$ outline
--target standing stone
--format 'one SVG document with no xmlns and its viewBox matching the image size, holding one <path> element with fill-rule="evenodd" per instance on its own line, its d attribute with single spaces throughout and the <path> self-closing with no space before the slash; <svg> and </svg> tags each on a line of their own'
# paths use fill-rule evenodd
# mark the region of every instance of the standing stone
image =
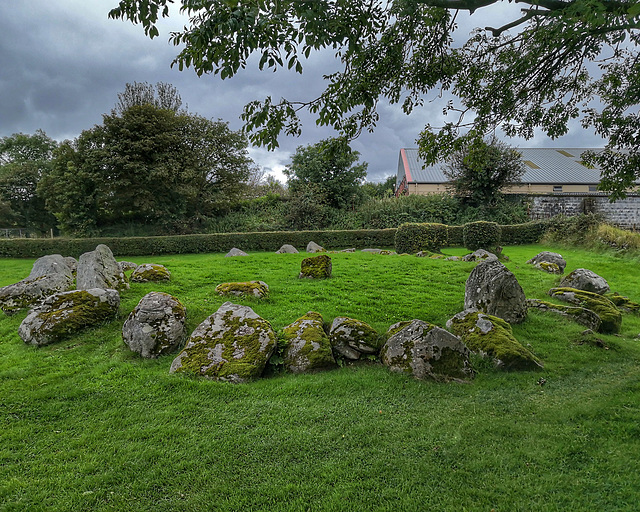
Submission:
<svg viewBox="0 0 640 512">
<path fill-rule="evenodd" d="M 534 265 L 534 266 L 550 273 L 557 273 L 562 274 L 566 267 L 566 262 L 562 256 L 558 253 L 542 251 L 525 263 L 530 264 Z"/>
<path fill-rule="evenodd" d="M 513 273 L 497 260 L 489 259 L 478 264 L 472 271 L 466 282 L 464 308 L 469 309 L 474 308 L 480 311 L 503 319 L 510 323 L 520 323 L 524 321 L 527 314 L 527 304 L 525 294 Z"/>
<path fill-rule="evenodd" d="M 285 328 L 283 332 L 286 343 L 286 348 L 283 356 L 285 368 L 294 373 L 304 373 L 331 368 L 336 366 L 335 360 L 332 354 L 330 341 L 323 328 L 323 318 L 318 312 L 309 312 Z"/>
<path fill-rule="evenodd" d="M 306 252 L 309 253 L 325 252 L 325 249 L 321 246 L 312 241 L 310 241 L 307 246 L 306 248 Z"/>
<path fill-rule="evenodd" d="M 245 252 L 239 249 L 234 247 L 224 256 L 227 257 L 247 256 L 249 255 Z"/>
<path fill-rule="evenodd" d="M 561 280 L 560 287 L 572 288 L 602 295 L 609 291 L 609 286 L 606 280 L 592 271 L 583 268 L 579 268 L 570 273 Z"/>
<path fill-rule="evenodd" d="M 152 282 L 169 281 L 171 277 L 171 273 L 167 268 L 162 265 L 156 264 L 144 264 L 136 266 L 136 267 L 131 274 L 130 279 L 133 282 Z"/>
<path fill-rule="evenodd" d="M 296 254 L 300 252 L 293 246 L 289 244 L 285 244 L 281 246 L 281 247 L 277 252 L 276 250 L 276 254 Z"/>
<path fill-rule="evenodd" d="M 78 262 L 77 277 L 77 290 L 83 290 L 95 288 L 112 289 L 120 290 L 130 288 L 123 271 L 119 264 L 115 259 L 112 252 L 108 246 L 101 244 L 94 250 L 81 255 Z"/>
<path fill-rule="evenodd" d="M 378 353 L 379 347 L 379 335 L 373 328 L 366 323 L 362 321 L 345 317 L 336 317 L 332 324 L 329 335 L 333 349 L 338 355 L 351 360 L 357 360 L 363 355 L 373 355 Z"/>
<path fill-rule="evenodd" d="M 301 271 L 298 278 L 322 279 L 331 277 L 332 269 L 332 259 L 327 255 L 320 255 L 320 256 L 305 258 L 301 263 Z"/>
<path fill-rule="evenodd" d="M 186 309 L 178 299 L 166 293 L 160 292 L 151 292 L 143 297 L 124 323 L 122 331 L 123 340 L 130 349 L 145 358 L 156 358 L 160 355 L 169 353 L 178 348 L 184 339 L 185 335 Z"/>
<path fill-rule="evenodd" d="M 206 319 L 193 331 L 184 348 L 172 363 L 170 373 L 179 372 L 193 374 L 217 380 L 241 383 L 260 377 L 276 346 L 276 336 L 269 322 L 258 315 L 249 307 L 226 302 L 212 315 Z"/>
<path fill-rule="evenodd" d="M 473 372 L 469 358 L 470 351 L 459 338 L 445 330 L 421 320 L 413 320 L 392 325 L 387 333 L 388 338 L 380 353 L 382 362 L 394 372 L 408 373 L 420 380 L 430 379 L 438 381 L 465 380 L 473 378 Z"/>
</svg>

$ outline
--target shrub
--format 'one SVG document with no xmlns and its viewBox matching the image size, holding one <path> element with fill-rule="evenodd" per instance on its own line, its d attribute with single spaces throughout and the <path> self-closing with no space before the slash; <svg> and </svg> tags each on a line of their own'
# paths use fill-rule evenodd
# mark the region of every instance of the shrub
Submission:
<svg viewBox="0 0 640 512">
<path fill-rule="evenodd" d="M 543 240 L 550 242 L 573 243 L 583 245 L 589 240 L 594 238 L 592 232 L 595 231 L 602 221 L 602 217 L 597 214 L 585 214 L 570 217 L 563 215 L 557 215 L 548 220 L 548 227 Z"/>
<path fill-rule="evenodd" d="M 461 224 L 456 226 L 448 226 L 448 246 L 464 246 L 464 228 Z"/>
<path fill-rule="evenodd" d="M 549 226 L 549 222 L 545 220 L 538 220 L 520 224 L 500 225 L 501 230 L 500 243 L 504 245 L 518 245 L 539 243 Z"/>
<path fill-rule="evenodd" d="M 595 231 L 595 235 L 599 244 L 621 251 L 637 251 L 640 247 L 640 234 L 617 228 L 608 224 L 600 224 Z"/>
<path fill-rule="evenodd" d="M 463 236 L 464 246 L 471 251 L 482 248 L 489 250 L 494 250 L 500 243 L 501 230 L 499 224 L 492 222 L 479 221 L 468 223 L 463 226 Z"/>
<path fill-rule="evenodd" d="M 397 231 L 395 237 L 395 248 L 398 253 L 413 253 L 424 250 L 433 251 L 440 251 L 441 248 L 448 245 L 448 228 L 445 224 L 431 223 L 409 223 L 401 225 Z"/>
</svg>

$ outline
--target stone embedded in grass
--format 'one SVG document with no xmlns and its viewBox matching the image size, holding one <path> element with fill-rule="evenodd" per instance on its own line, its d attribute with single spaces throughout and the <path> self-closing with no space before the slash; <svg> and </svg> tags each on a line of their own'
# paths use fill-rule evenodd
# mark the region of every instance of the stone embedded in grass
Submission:
<svg viewBox="0 0 640 512">
<path fill-rule="evenodd" d="M 223 296 L 229 295 L 238 296 L 248 296 L 255 297 L 260 299 L 268 297 L 269 293 L 269 287 L 264 281 L 251 281 L 249 282 L 235 282 L 223 283 L 217 286 L 215 290 L 218 295 Z"/>
<path fill-rule="evenodd" d="M 464 305 L 465 309 L 476 309 L 490 315 L 499 317 L 510 323 L 520 323 L 525 320 L 527 313 L 527 305 L 525 295 L 515 276 L 501 263 L 496 259 L 489 259 L 479 263 L 472 271 L 466 282 Z"/>
<path fill-rule="evenodd" d="M 308 313 L 283 329 L 283 334 L 286 344 L 283 356 L 285 368 L 294 373 L 303 373 L 327 369 L 337 366 L 332 353 L 330 341 L 323 328 L 323 318 L 319 313 L 313 312 Z"/>
<path fill-rule="evenodd" d="M 243 383 L 260 377 L 276 346 L 276 336 L 269 322 L 258 315 L 249 307 L 226 302 L 212 315 L 207 318 L 193 331 L 184 348 L 172 363 L 170 371 L 197 375 L 212 379 L 237 383 Z"/>
<path fill-rule="evenodd" d="M 227 257 L 234 257 L 243 256 L 247 256 L 249 255 L 245 252 L 239 249 L 234 247 L 224 256 Z"/>
<path fill-rule="evenodd" d="M 306 248 L 306 252 L 309 253 L 325 252 L 325 250 L 323 247 L 312 241 L 310 241 L 307 246 Z"/>
<path fill-rule="evenodd" d="M 617 306 L 619 310 L 628 313 L 636 313 L 636 314 L 640 312 L 640 304 L 632 301 L 627 297 L 623 296 L 616 292 L 610 295 L 605 296 L 610 300 Z"/>
<path fill-rule="evenodd" d="M 136 266 L 130 277 L 130 281 L 139 283 L 146 282 L 152 282 L 169 281 L 171 277 L 171 273 L 167 268 L 162 265 L 156 264 L 144 264 Z"/>
<path fill-rule="evenodd" d="M 374 355 L 378 353 L 380 346 L 380 337 L 376 331 L 366 323 L 362 321 L 346 317 L 336 317 L 332 323 L 329 336 L 333 350 L 338 355 L 350 360 L 358 360 L 363 355 Z"/>
<path fill-rule="evenodd" d="M 301 263 L 301 271 L 298 278 L 322 279 L 331 277 L 332 269 L 332 263 L 331 258 L 327 255 L 320 255 L 320 256 L 305 258 Z"/>
<path fill-rule="evenodd" d="M 458 337 L 436 326 L 420 320 L 413 320 L 392 325 L 387 332 L 387 340 L 380 353 L 382 362 L 393 371 L 410 374 L 418 379 L 432 379 L 437 381 L 466 380 L 472 379 L 474 375 L 469 358 L 471 352 Z"/>
<path fill-rule="evenodd" d="M 591 310 L 600 317 L 601 323 L 598 332 L 605 333 L 619 333 L 621 328 L 622 316 L 620 312 L 614 303 L 604 296 L 597 293 L 565 287 L 560 287 L 549 290 L 549 295 L 554 298 Z"/>
<path fill-rule="evenodd" d="M 466 255 L 462 257 L 462 260 L 467 262 L 480 261 L 485 261 L 498 260 L 498 257 L 494 254 L 483 249 L 478 249 L 472 253 Z"/>
<path fill-rule="evenodd" d="M 550 312 L 569 318 L 582 325 L 596 332 L 600 328 L 601 320 L 597 314 L 589 309 L 577 306 L 571 306 L 559 305 L 537 299 L 527 299 L 527 304 L 530 309 L 533 308 L 541 311 Z"/>
<path fill-rule="evenodd" d="M 101 244 L 94 250 L 81 255 L 78 262 L 77 277 L 77 290 L 83 290 L 95 288 L 112 289 L 120 290 L 130 288 L 123 271 L 118 263 L 115 259 L 112 252 L 108 246 Z"/>
<path fill-rule="evenodd" d="M 39 346 L 46 345 L 65 338 L 85 328 L 95 326 L 112 319 L 116 316 L 120 301 L 119 293 L 112 289 L 95 288 L 86 290 L 75 290 L 57 293 L 49 297 L 36 309 L 32 310 L 19 326 L 18 334 L 25 343 Z"/>
<path fill-rule="evenodd" d="M 120 261 L 119 264 L 123 272 L 126 272 L 131 270 L 135 270 L 138 266 L 137 264 L 129 261 Z"/>
<path fill-rule="evenodd" d="M 561 274 L 564 272 L 566 266 L 566 262 L 562 256 L 558 253 L 546 251 L 542 251 L 525 263 L 536 266 L 535 267 L 550 273 Z"/>
<path fill-rule="evenodd" d="M 560 287 L 572 288 L 602 295 L 603 294 L 609 291 L 609 285 L 605 279 L 588 269 L 581 268 L 573 271 L 563 278 L 560 283 Z"/>
<path fill-rule="evenodd" d="M 492 359 L 496 367 L 507 370 L 533 370 L 542 368 L 543 366 L 539 359 L 527 349 L 514 337 L 511 326 L 501 318 L 485 314 L 474 309 L 468 309 L 457 314 L 447 322 L 446 326 L 451 332 L 459 337 L 469 349 L 483 357 L 488 357 Z"/>
<path fill-rule="evenodd" d="M 276 254 L 296 254 L 300 252 L 293 246 L 289 244 L 285 244 L 281 246 L 281 247 L 277 252 L 276 250 Z"/>
<path fill-rule="evenodd" d="M 185 334 L 186 309 L 178 299 L 166 293 L 160 292 L 151 292 L 143 297 L 124 323 L 122 333 L 124 343 L 133 351 L 145 358 L 156 358 L 160 355 L 169 353 L 177 349 L 184 340 Z"/>
</svg>

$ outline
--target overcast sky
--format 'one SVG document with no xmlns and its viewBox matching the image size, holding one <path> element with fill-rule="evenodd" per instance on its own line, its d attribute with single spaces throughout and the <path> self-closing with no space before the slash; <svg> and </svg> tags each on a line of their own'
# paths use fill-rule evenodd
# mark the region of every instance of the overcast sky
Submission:
<svg viewBox="0 0 640 512">
<path fill-rule="evenodd" d="M 181 29 L 186 20 L 175 15 L 160 24 L 161 35 L 153 40 L 146 38 L 142 28 L 125 21 L 107 19 L 107 12 L 117 4 L 117 0 L 0 0 L 0 137 L 19 132 L 32 133 L 41 128 L 55 140 L 74 139 L 84 130 L 102 122 L 102 113 L 110 112 L 127 82 L 165 82 L 175 85 L 189 111 L 211 118 L 228 121 L 232 129 L 241 129 L 241 109 L 249 101 L 266 97 L 308 100 L 323 89 L 322 74 L 338 69 L 331 53 L 314 56 L 306 65 L 302 76 L 287 72 L 261 72 L 256 68 L 246 70 L 231 79 L 223 80 L 216 76 L 199 77 L 190 69 L 181 72 L 169 65 L 179 50 L 168 42 L 169 31 Z M 409 116 L 403 114 L 399 105 L 382 105 L 378 127 L 373 134 L 364 134 L 351 145 L 369 165 L 368 181 L 379 181 L 396 172 L 400 147 L 416 147 L 415 141 L 421 129 L 428 123 L 439 125 L 444 102 L 437 101 L 426 105 Z M 271 153 L 261 148 L 250 148 L 251 157 L 269 172 L 283 180 L 281 172 L 297 146 L 311 144 L 336 134 L 327 128 L 317 128 L 311 118 L 304 118 L 303 134 L 300 138 L 281 137 L 279 149 Z M 555 141 L 539 136 L 529 141 L 509 140 L 511 145 L 525 147 L 602 147 L 603 141 L 576 125 L 568 135 Z M 480 26 L 496 25 L 508 18 L 503 10 L 515 8 L 512 3 L 500 7 L 477 12 L 470 21 Z M 468 33 L 473 26 L 466 15 L 459 18 L 462 33 Z"/>
</svg>

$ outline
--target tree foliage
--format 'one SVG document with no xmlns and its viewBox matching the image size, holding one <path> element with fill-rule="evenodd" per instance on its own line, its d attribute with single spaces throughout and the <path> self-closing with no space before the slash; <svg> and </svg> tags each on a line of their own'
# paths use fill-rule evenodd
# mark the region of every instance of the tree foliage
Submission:
<svg viewBox="0 0 640 512">
<path fill-rule="evenodd" d="M 125 90 L 118 94 L 118 100 L 114 109 L 117 114 L 123 115 L 127 109 L 134 106 L 149 105 L 153 105 L 160 109 L 168 109 L 178 113 L 182 105 L 182 100 L 177 88 L 170 84 L 159 82 L 154 86 L 146 82 L 134 82 L 125 84 Z"/>
<path fill-rule="evenodd" d="M 256 53 L 259 68 L 287 68 L 302 73 L 304 60 L 315 50 L 333 49 L 343 65 L 342 70 L 325 76 L 327 89 L 316 98 L 298 100 L 269 98 L 246 105 L 243 116 L 253 142 L 275 148 L 279 133 L 300 134 L 299 110 L 306 109 L 316 115 L 318 124 L 334 126 L 347 137 L 354 137 L 364 129 L 373 129 L 378 119 L 377 105 L 380 100 L 399 103 L 407 114 L 422 104 L 429 93 L 449 92 L 456 98 L 443 109 L 454 119 L 440 127 L 427 126 L 419 138 L 422 157 L 430 164 L 501 128 L 509 135 L 532 137 L 537 127 L 552 138 L 566 134 L 570 121 L 575 119 L 609 140 L 605 153 L 585 155 L 586 161 L 603 166 L 605 178 L 603 186 L 619 198 L 640 173 L 640 117 L 637 106 L 640 98 L 638 47 L 640 40 L 640 2 L 636 0 L 520 0 L 521 14 L 497 27 L 481 27 L 469 37 L 455 33 L 457 12 L 493 8 L 497 19 L 503 19 L 498 0 L 307 0 L 289 0 L 244 2 L 237 0 L 196 1 L 180 0 L 181 10 L 190 17 L 190 24 L 170 37 L 181 49 L 174 62 L 181 69 L 191 66 L 198 74 L 213 73 L 229 79 L 249 64 L 249 58 Z M 157 23 L 159 16 L 168 16 L 170 0 L 121 0 L 109 15 L 142 24 L 150 38 L 158 35 Z"/>
</svg>

